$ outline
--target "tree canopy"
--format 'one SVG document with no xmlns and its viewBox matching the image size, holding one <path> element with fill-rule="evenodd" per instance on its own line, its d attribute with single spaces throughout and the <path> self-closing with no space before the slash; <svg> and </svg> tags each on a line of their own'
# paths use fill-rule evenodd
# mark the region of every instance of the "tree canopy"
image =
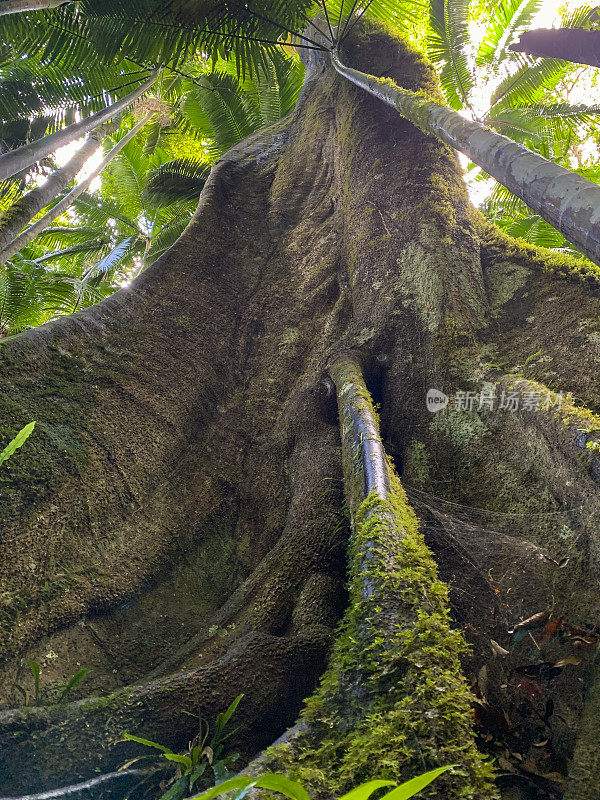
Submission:
<svg viewBox="0 0 600 800">
<path fill-rule="evenodd" d="M 155 73 L 147 101 L 138 100 L 124 110 L 118 131 L 99 138 L 107 151 L 150 109 L 156 113 L 85 193 L 28 245 L 22 235 L 4 258 L 2 329 L 5 335 L 94 301 L 100 296 L 87 285 L 108 293 L 137 273 L 175 241 L 191 217 L 196 199 L 214 161 L 238 140 L 284 116 L 295 106 L 304 70 L 296 52 L 302 48 L 323 48 L 329 38 L 343 38 L 363 13 L 389 23 L 424 49 L 438 68 L 445 101 L 452 108 L 595 182 L 600 180 L 596 149 L 589 145 L 598 141 L 598 105 L 586 103 L 597 82 L 596 72 L 553 58 L 518 55 L 508 48 L 541 12 L 541 1 L 482 4 L 445 0 L 394 2 L 386 0 L 318 4 L 273 0 L 254 3 L 141 0 L 128 3 L 81 0 L 60 5 L 5 12 L 1 20 L 3 36 L 0 106 L 0 140 L 5 153 L 22 148 L 118 102 Z M 546 247 L 581 255 L 575 246 L 524 203 L 473 165 L 467 165 L 467 178 L 486 215 L 507 232 Z M 35 161 L 0 185 L 2 224 L 13 215 L 23 197 L 57 168 L 56 154 Z M 582 5 L 565 9 L 561 23 L 569 28 L 596 25 L 595 11 Z M 68 192 L 66 188 L 30 219 L 16 219 L 7 235 L 45 215 Z M 30 307 L 21 293 L 38 297 L 53 282 L 64 287 Z M 321 11 L 320 20 L 310 34 L 307 21 Z M 36 273 L 37 289 L 24 276 Z M 67 282 L 76 294 L 63 297 Z M 37 276 L 43 264 L 44 281 Z"/>
</svg>

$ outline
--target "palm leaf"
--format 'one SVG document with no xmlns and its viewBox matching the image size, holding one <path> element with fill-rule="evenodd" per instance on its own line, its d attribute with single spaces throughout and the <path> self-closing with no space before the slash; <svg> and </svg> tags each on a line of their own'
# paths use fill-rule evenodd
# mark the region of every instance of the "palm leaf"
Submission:
<svg viewBox="0 0 600 800">
<path fill-rule="evenodd" d="M 431 32 L 428 38 L 428 54 L 432 61 L 440 67 L 440 82 L 448 103 L 453 109 L 460 109 L 469 105 L 469 95 L 474 85 L 474 81 L 467 62 L 466 49 L 469 39 L 467 23 L 469 0 L 430 0 L 430 24 Z"/>
<path fill-rule="evenodd" d="M 521 57 L 520 66 L 516 72 L 506 77 L 500 84 L 493 93 L 490 100 L 490 110 L 495 109 L 495 114 L 501 109 L 513 106 L 521 106 L 540 102 L 547 92 L 555 88 L 558 82 L 566 73 L 570 66 L 557 59 L 532 59 Z"/>
<path fill-rule="evenodd" d="M 486 9 L 490 19 L 477 52 L 476 60 L 477 66 L 491 66 L 495 68 L 505 59 L 511 55 L 506 48 L 507 43 L 511 41 L 519 31 L 526 29 L 540 9 L 542 0 L 497 0 L 491 6 Z"/>
<path fill-rule="evenodd" d="M 178 159 L 167 162 L 150 173 L 144 192 L 144 198 L 156 205 L 163 203 L 169 204 L 175 201 L 197 199 L 202 189 L 210 171 L 210 166 L 201 160 Z"/>
</svg>

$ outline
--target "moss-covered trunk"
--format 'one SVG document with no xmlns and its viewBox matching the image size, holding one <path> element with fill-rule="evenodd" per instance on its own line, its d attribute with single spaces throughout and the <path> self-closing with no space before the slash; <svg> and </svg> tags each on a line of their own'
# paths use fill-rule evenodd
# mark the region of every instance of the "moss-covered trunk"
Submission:
<svg viewBox="0 0 600 800">
<path fill-rule="evenodd" d="M 232 149 L 213 170 L 192 223 L 177 244 L 134 283 L 94 308 L 20 336 L 2 346 L 1 432 L 4 439 L 34 418 L 37 432 L 0 473 L 2 565 L 0 611 L 3 690 L 0 717 L 0 791 L 14 794 L 67 783 L 113 769 L 139 750 L 120 739 L 125 731 L 183 748 L 194 733 L 194 710 L 209 718 L 244 691 L 236 746 L 249 758 L 289 727 L 324 671 L 324 684 L 307 706 L 305 737 L 269 757 L 307 778 L 320 798 L 372 775 L 402 777 L 449 760 L 460 765 L 443 783 L 446 798 L 492 796 L 474 745 L 469 708 L 474 696 L 479 746 L 497 758 L 514 786 L 542 785 L 560 793 L 570 758 L 578 753 L 569 791 L 574 799 L 597 785 L 589 712 L 575 749 L 591 664 L 598 608 L 598 460 L 593 438 L 600 406 L 598 271 L 518 244 L 491 229 L 470 207 L 454 153 L 336 75 L 325 62 L 313 61 L 295 114 Z M 419 55 L 384 31 L 356 26 L 344 58 L 355 68 L 391 78 L 409 89 L 436 93 L 434 71 Z M 347 429 L 335 403 L 346 385 L 343 364 L 356 365 L 357 398 L 380 404 L 380 435 L 373 418 L 363 431 L 374 447 L 358 440 L 355 455 L 378 480 L 356 496 L 348 479 Z M 79 666 L 92 668 L 75 704 L 18 709 L 13 684 L 23 655 L 42 665 L 42 697 L 48 704 Z M 465 394 L 495 389 L 498 398 L 543 396 L 538 411 L 493 409 Z M 507 630 L 540 610 L 562 619 L 561 637 L 535 630 L 509 638 Z M 374 540 L 380 562 L 373 585 L 379 611 L 361 593 L 362 549 Z M 450 399 L 446 409 L 432 415 L 424 402 L 429 389 L 443 390 Z M 473 649 L 467 654 L 449 622 L 449 609 Z M 451 590 L 449 603 L 421 534 Z M 546 387 L 575 395 L 579 408 L 548 393 Z M 371 649 L 348 644 L 354 628 Z M 326 733 L 332 718 L 339 737 Z"/>
</svg>

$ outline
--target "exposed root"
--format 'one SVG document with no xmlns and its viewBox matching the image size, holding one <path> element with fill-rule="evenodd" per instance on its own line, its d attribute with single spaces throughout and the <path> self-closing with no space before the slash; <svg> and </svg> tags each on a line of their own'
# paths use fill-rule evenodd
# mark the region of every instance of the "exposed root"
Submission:
<svg viewBox="0 0 600 800">
<path fill-rule="evenodd" d="M 373 408 L 358 365 L 350 359 L 340 359 L 330 369 L 338 390 L 346 495 L 352 518 L 353 535 L 350 550 L 350 603 L 335 644 L 333 656 L 318 692 L 308 700 L 303 716 L 308 728 L 298 733 L 292 743 L 275 747 L 267 755 L 267 763 L 307 782 L 317 797 L 328 797 L 375 775 L 400 780 L 434 766 L 454 764 L 458 765 L 427 796 L 490 798 L 496 796 L 490 782 L 490 768 L 475 747 L 472 729 L 471 695 L 461 675 L 459 657 L 466 647 L 460 635 L 450 628 L 446 587 L 438 580 L 434 561 L 418 533 L 417 522 L 396 475 L 386 461 Z"/>
<path fill-rule="evenodd" d="M 324 667 L 330 640 L 330 630 L 316 627 L 296 636 L 278 637 L 252 632 L 240 639 L 225 656 L 209 665 L 191 672 L 179 673 L 142 686 L 128 687 L 108 697 L 87 699 L 61 707 L 26 708 L 0 712 L 0 785 L 3 791 L 24 792 L 40 786 L 59 786 L 89 777 L 98 771 L 109 772 L 140 752 L 140 746 L 122 740 L 123 734 L 130 731 L 178 750 L 197 734 L 197 722 L 185 712 L 197 712 L 206 719 L 214 719 L 240 691 L 244 693 L 244 711 L 242 728 L 235 738 L 238 743 L 250 729 L 253 734 L 253 744 L 257 749 L 270 743 L 273 729 L 284 729 L 292 723 L 302 698 L 308 693 Z M 288 681 L 290 673 L 296 676 L 293 682 Z"/>
</svg>

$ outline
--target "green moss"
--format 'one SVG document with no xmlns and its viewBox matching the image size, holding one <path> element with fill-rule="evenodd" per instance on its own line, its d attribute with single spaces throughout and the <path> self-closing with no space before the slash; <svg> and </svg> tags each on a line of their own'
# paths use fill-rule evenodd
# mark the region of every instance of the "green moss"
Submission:
<svg viewBox="0 0 600 800">
<path fill-rule="evenodd" d="M 455 768 L 422 796 L 452 798 L 490 798 L 495 795 L 490 782 L 491 768 L 473 745 L 471 695 L 460 671 L 460 657 L 467 649 L 460 632 L 452 630 L 448 611 L 446 586 L 438 579 L 435 562 L 420 534 L 416 518 L 398 480 L 390 468 L 391 491 L 385 500 L 371 493 L 356 512 L 350 555 L 350 604 L 340 627 L 330 665 L 317 692 L 308 700 L 303 716 L 309 727 L 295 744 L 270 749 L 269 759 L 293 777 L 307 783 L 316 797 L 336 796 L 365 780 L 376 777 L 401 781 L 438 765 L 457 764 Z"/>
<path fill-rule="evenodd" d="M 600 268 L 587 259 L 575 257 L 532 245 L 520 239 L 516 239 L 506 234 L 494 225 L 486 221 L 479 215 L 474 215 L 481 239 L 485 257 L 494 263 L 498 261 L 505 262 L 509 261 L 515 264 L 545 272 L 555 273 L 567 279 L 586 284 L 595 292 L 600 292 Z"/>
<path fill-rule="evenodd" d="M 429 479 L 431 467 L 430 457 L 427 451 L 426 446 L 423 442 L 417 440 L 413 440 L 410 445 L 405 457 L 403 474 L 409 483 L 420 489 L 425 489 L 429 484 Z"/>
<path fill-rule="evenodd" d="M 294 327 L 287 327 L 283 332 L 278 343 L 282 346 L 287 346 L 294 345 L 297 341 L 300 336 L 300 332 L 298 328 Z"/>
</svg>

